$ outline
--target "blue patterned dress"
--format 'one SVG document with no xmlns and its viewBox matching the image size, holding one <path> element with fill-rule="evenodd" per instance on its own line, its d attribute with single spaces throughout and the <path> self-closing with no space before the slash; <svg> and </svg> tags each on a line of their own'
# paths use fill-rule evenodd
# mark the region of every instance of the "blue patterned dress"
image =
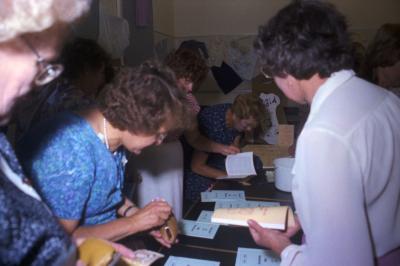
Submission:
<svg viewBox="0 0 400 266">
<path fill-rule="evenodd" d="M 199 112 L 198 117 L 199 130 L 204 136 L 214 141 L 222 144 L 229 145 L 233 143 L 235 138 L 241 134 L 235 129 L 227 127 L 225 119 L 226 113 L 231 106 L 231 104 L 220 104 L 218 105 L 206 107 Z M 185 198 L 191 200 L 199 199 L 200 193 L 208 189 L 216 180 L 199 175 L 189 169 L 185 169 Z M 225 160 L 226 156 L 214 153 L 209 153 L 207 163 L 210 166 L 225 171 Z"/>
<path fill-rule="evenodd" d="M 117 218 L 116 211 L 123 198 L 121 193 L 124 167 L 123 162 L 124 155 L 122 149 L 113 154 L 109 151 L 86 120 L 74 114 L 66 112 L 55 115 L 52 119 L 42 122 L 30 132 L 22 142 L 21 148 L 19 153 L 24 162 L 24 167 L 31 177 L 36 189 L 58 218 L 72 220 L 79 220 L 80 225 L 91 225 L 107 223 Z"/>
<path fill-rule="evenodd" d="M 242 133 L 233 128 L 226 127 L 226 113 L 233 104 L 220 104 L 203 108 L 198 115 L 199 130 L 204 136 L 218 143 L 229 145 L 233 144 L 236 137 L 241 135 Z M 200 197 L 200 193 L 207 190 L 211 185 L 215 183 L 215 179 L 210 178 L 194 173 L 191 169 L 186 167 L 185 170 L 185 199 L 193 201 Z M 207 165 L 226 172 L 225 163 L 226 156 L 215 153 L 208 153 Z M 255 169 L 258 174 L 262 172 L 262 161 L 256 156 L 254 156 L 254 163 Z"/>
<path fill-rule="evenodd" d="M 21 179 L 25 178 L 17 159 L 11 147 L 4 134 L 0 133 L 0 159 L 2 163 L 0 166 L 0 265 L 65 265 L 66 261 L 75 261 L 75 248 L 68 236 L 61 227 L 56 219 L 43 202 L 32 197 L 21 190 L 11 181 L 10 176 L 11 173 Z"/>
</svg>

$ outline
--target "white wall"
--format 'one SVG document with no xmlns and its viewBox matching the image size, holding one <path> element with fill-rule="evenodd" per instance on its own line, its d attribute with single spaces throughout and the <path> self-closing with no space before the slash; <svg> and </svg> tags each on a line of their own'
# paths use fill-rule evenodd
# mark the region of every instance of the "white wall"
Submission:
<svg viewBox="0 0 400 266">
<path fill-rule="evenodd" d="M 155 30 L 171 36 L 179 37 L 192 36 L 227 35 L 253 35 L 257 33 L 257 29 L 259 25 L 264 23 L 281 8 L 290 2 L 290 0 L 153 0 L 154 6 L 154 20 Z M 400 23 L 400 0 L 332 0 L 339 10 L 347 16 L 350 26 L 350 28 L 360 32 L 367 37 L 373 32 L 382 24 L 386 22 L 391 22 Z"/>
</svg>

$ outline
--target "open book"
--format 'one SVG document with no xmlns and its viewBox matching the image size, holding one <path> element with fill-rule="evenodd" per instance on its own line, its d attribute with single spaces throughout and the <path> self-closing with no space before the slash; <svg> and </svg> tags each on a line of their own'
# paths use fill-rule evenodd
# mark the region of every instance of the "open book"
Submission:
<svg viewBox="0 0 400 266">
<path fill-rule="evenodd" d="M 237 225 L 248 226 L 247 220 L 251 219 L 256 221 L 262 226 L 266 228 L 285 230 L 289 226 L 293 226 L 295 225 L 293 212 L 291 208 L 287 206 L 278 206 L 274 207 L 266 207 L 244 208 L 226 208 L 216 209 L 213 214 L 211 220 L 214 223 L 220 223 L 224 224 Z"/>
<path fill-rule="evenodd" d="M 244 178 L 250 175 L 255 175 L 256 173 L 254 166 L 253 157 L 253 152 L 243 152 L 245 153 L 240 153 L 233 155 L 228 155 L 225 161 L 225 165 L 228 176 L 217 178 L 220 179 L 237 179 Z"/>
</svg>

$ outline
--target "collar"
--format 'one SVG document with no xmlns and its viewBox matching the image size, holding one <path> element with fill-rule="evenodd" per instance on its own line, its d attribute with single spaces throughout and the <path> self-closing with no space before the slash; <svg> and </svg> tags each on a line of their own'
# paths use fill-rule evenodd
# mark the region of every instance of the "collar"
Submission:
<svg viewBox="0 0 400 266">
<path fill-rule="evenodd" d="M 330 77 L 319 87 L 312 100 L 310 112 L 308 120 L 311 120 L 314 115 L 319 112 L 319 110 L 326 99 L 339 87 L 344 83 L 354 76 L 355 76 L 355 74 L 353 70 L 343 70 L 336 72 L 332 73 Z"/>
</svg>

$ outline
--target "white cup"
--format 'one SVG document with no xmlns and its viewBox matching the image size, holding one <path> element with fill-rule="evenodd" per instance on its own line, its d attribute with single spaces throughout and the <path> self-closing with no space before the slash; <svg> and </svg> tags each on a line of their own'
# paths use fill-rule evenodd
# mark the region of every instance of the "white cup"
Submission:
<svg viewBox="0 0 400 266">
<path fill-rule="evenodd" d="M 282 157 L 284 158 L 278 158 L 274 160 L 275 170 L 275 187 L 280 190 L 287 192 L 291 192 L 292 188 L 292 183 L 293 177 L 292 170 L 294 162 L 294 158 L 286 157 Z"/>
</svg>

